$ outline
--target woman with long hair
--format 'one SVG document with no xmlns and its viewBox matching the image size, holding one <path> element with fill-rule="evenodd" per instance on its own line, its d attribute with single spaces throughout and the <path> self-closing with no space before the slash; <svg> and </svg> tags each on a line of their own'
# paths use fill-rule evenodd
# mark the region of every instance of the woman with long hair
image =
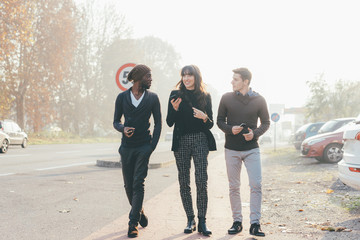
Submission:
<svg viewBox="0 0 360 240">
<path fill-rule="evenodd" d="M 180 190 L 181 200 L 187 216 L 187 225 L 183 233 L 191 233 L 196 230 L 196 225 L 190 186 L 190 179 L 191 157 L 194 161 L 197 196 L 196 200 L 198 212 L 198 231 L 205 236 L 211 235 L 211 231 L 206 227 L 206 216 L 208 199 L 207 186 L 208 174 L 207 176 L 208 157 L 209 151 L 217 150 L 215 140 L 210 130 L 213 126 L 213 117 L 211 99 L 210 94 L 206 92 L 205 88 L 199 68 L 194 65 L 187 65 L 181 69 L 181 80 L 176 84 L 176 89 L 171 92 L 168 105 L 168 111 L 166 120 L 169 127 L 171 127 L 175 124 L 173 132 L 172 150 L 176 160 Z"/>
</svg>

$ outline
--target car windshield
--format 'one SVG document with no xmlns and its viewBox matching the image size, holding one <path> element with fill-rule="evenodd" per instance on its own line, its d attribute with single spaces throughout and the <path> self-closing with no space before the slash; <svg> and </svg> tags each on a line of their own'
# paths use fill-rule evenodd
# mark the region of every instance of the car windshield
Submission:
<svg viewBox="0 0 360 240">
<path fill-rule="evenodd" d="M 351 122 L 354 122 L 354 119 L 343 119 L 341 120 L 331 120 L 327 122 L 322 126 L 318 132 L 319 133 L 323 133 L 332 132 L 345 125 L 346 125 Z"/>
<path fill-rule="evenodd" d="M 304 125 L 297 130 L 296 133 L 302 132 L 306 132 L 304 131 L 312 124 L 310 123 L 305 125 Z"/>
<path fill-rule="evenodd" d="M 344 132 L 348 127 L 348 126 L 353 124 L 353 122 L 350 122 L 344 125 L 338 129 L 333 132 Z"/>
<path fill-rule="evenodd" d="M 319 129 L 318 133 L 324 133 L 331 132 L 335 129 L 334 128 L 338 122 L 337 120 L 332 120 L 327 122 Z"/>
</svg>

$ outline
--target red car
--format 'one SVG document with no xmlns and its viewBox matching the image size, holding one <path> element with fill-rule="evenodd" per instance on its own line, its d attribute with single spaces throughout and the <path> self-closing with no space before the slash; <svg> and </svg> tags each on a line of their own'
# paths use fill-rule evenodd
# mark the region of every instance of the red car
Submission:
<svg viewBox="0 0 360 240">
<path fill-rule="evenodd" d="M 343 154 L 342 150 L 343 144 L 343 134 L 348 125 L 346 125 L 333 132 L 330 132 L 316 135 L 312 137 L 305 139 L 302 143 L 301 148 L 301 152 L 302 156 L 314 158 L 319 161 L 324 162 L 331 163 L 335 163 L 339 162 L 342 158 Z"/>
</svg>

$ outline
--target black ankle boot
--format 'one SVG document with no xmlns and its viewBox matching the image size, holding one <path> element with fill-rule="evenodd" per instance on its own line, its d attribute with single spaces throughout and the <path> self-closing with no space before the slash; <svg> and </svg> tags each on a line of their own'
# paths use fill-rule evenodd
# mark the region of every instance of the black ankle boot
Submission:
<svg viewBox="0 0 360 240">
<path fill-rule="evenodd" d="M 206 225 L 206 219 L 203 217 L 199 217 L 198 232 L 203 234 L 205 236 L 210 236 L 212 234 L 211 230 L 208 229 Z"/>
<path fill-rule="evenodd" d="M 254 223 L 253 225 L 252 223 L 249 231 L 249 233 L 252 235 L 263 237 L 265 236 L 265 233 L 262 232 L 261 228 L 259 223 Z"/>
<path fill-rule="evenodd" d="M 188 220 L 186 228 L 184 229 L 184 233 L 191 233 L 196 230 L 196 223 L 193 216 L 192 217 L 188 217 Z"/>
</svg>

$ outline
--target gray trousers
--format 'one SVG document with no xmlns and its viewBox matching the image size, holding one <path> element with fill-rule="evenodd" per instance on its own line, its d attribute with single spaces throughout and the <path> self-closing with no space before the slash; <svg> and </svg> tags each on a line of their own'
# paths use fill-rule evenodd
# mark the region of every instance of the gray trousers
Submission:
<svg viewBox="0 0 360 240">
<path fill-rule="evenodd" d="M 247 151 L 238 151 L 230 150 L 225 148 L 225 157 L 227 169 L 227 173 L 229 182 L 229 194 L 232 212 L 233 214 L 233 220 L 242 222 L 242 207 L 240 193 L 240 183 L 241 185 L 240 176 L 242 164 L 244 162 L 248 175 L 249 179 L 250 193 L 250 223 L 260 223 L 261 212 L 262 190 L 261 180 L 262 182 L 261 168 L 260 153 L 259 148 L 252 149 Z"/>
</svg>

